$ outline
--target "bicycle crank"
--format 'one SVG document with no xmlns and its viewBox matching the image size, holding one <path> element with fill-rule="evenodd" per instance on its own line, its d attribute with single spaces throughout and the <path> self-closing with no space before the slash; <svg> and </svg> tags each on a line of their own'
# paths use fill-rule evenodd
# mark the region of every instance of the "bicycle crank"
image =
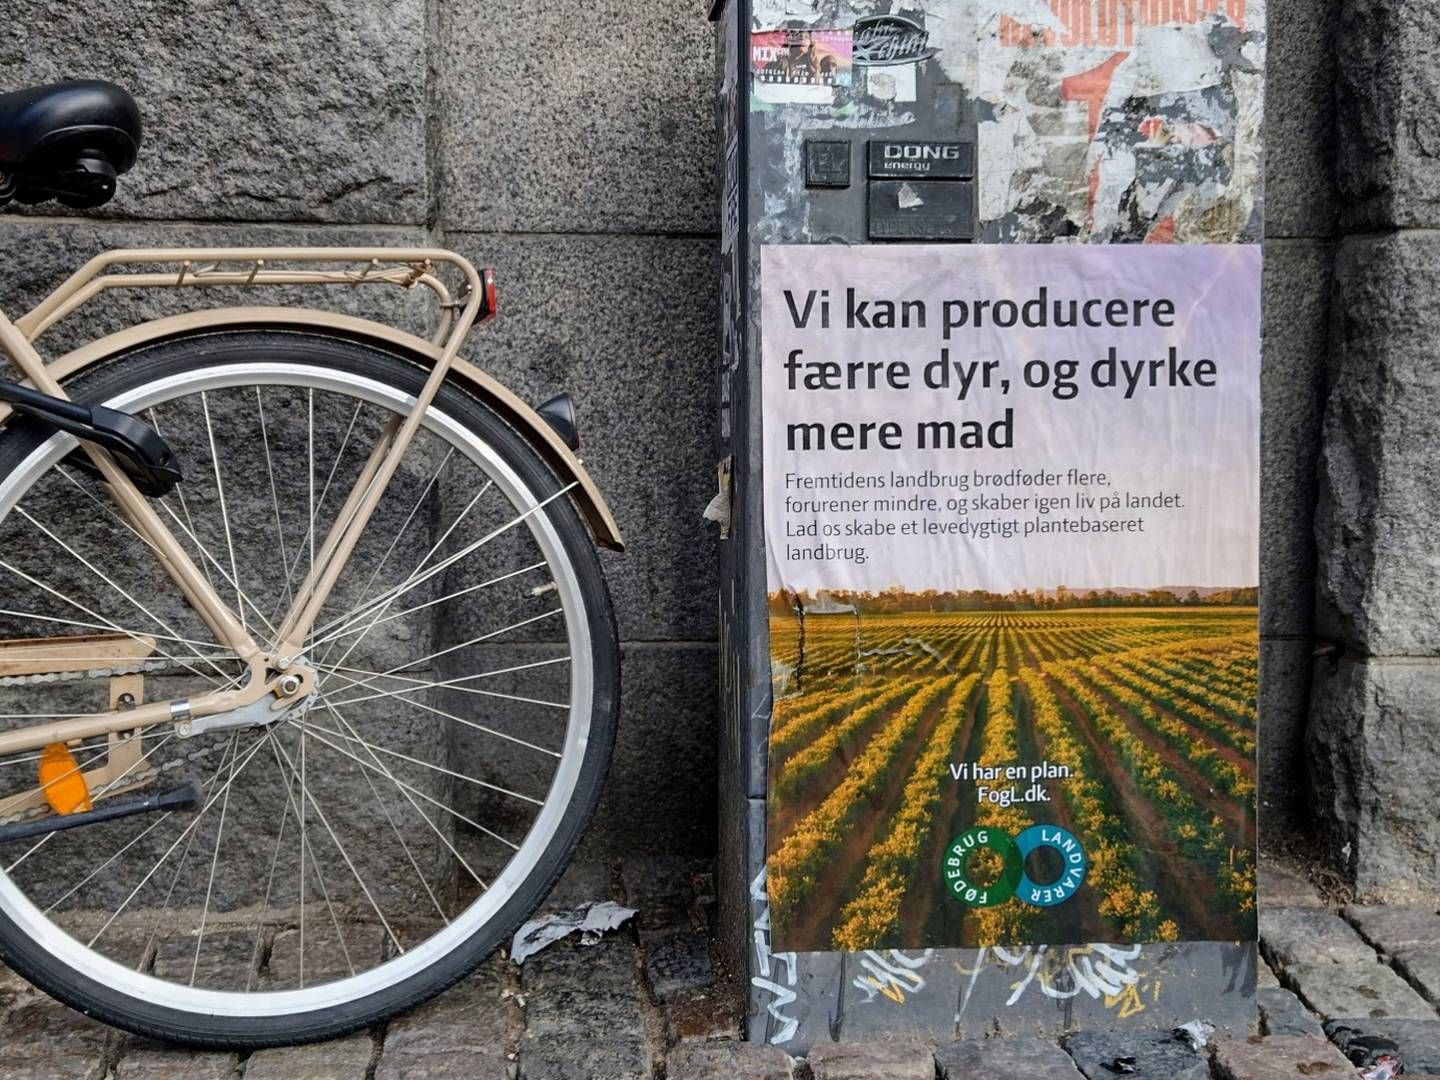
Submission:
<svg viewBox="0 0 1440 1080">
<path fill-rule="evenodd" d="M 152 795 L 113 799 L 94 809 L 65 814 L 57 814 L 37 819 L 0 826 L 0 843 L 31 838 L 51 833 L 141 814 L 156 812 L 193 811 L 201 806 L 201 791 L 199 785 L 192 780 L 175 788 Z"/>
</svg>

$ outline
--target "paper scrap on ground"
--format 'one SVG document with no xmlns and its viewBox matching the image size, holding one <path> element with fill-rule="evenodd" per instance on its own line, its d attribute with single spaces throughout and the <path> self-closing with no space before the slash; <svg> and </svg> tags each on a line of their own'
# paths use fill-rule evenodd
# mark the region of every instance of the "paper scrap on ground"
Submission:
<svg viewBox="0 0 1440 1080">
<path fill-rule="evenodd" d="M 599 942 L 604 933 L 617 928 L 636 914 L 636 909 L 628 908 L 611 901 L 586 903 L 574 909 L 544 914 L 528 921 L 517 931 L 512 942 L 511 959 L 518 964 L 557 941 L 577 931 L 581 934 L 581 945 L 593 945 Z"/>
<path fill-rule="evenodd" d="M 1196 1019 L 1175 1028 L 1173 1034 L 1185 1041 L 1194 1049 L 1198 1051 L 1204 1048 L 1215 1031 L 1215 1025 L 1208 1021 Z"/>
</svg>

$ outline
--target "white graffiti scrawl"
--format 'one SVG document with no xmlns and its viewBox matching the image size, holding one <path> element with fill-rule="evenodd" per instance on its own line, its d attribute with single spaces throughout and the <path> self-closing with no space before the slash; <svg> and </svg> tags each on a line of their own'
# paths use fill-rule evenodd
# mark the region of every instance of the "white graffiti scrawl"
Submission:
<svg viewBox="0 0 1440 1080">
<path fill-rule="evenodd" d="M 799 1019 L 785 1014 L 784 1008 L 796 1001 L 797 959 L 795 952 L 772 953 L 770 947 L 770 909 L 767 888 L 767 870 L 763 866 L 750 885 L 750 897 L 752 904 L 759 912 L 753 924 L 753 938 L 755 953 L 755 975 L 750 979 L 753 987 L 773 996 L 766 1006 L 767 1013 L 780 1025 L 768 1039 L 771 1044 L 785 1044 L 793 1038 L 799 1026 Z"/>
<path fill-rule="evenodd" d="M 1045 945 L 1010 948 L 994 946 L 980 950 L 956 1015 L 957 1022 L 963 1018 L 979 975 L 991 964 L 1002 970 L 1020 970 L 1021 976 L 1014 984 L 1004 1006 L 1013 1007 L 1032 985 L 1038 986 L 1041 993 L 1051 999 L 1066 1000 L 1085 995 L 1092 999 L 1121 1005 L 1122 1017 L 1144 1009 L 1144 1005 L 1127 1006 L 1144 974 L 1134 966 L 1144 950 L 1141 944 L 1123 945 L 1096 943 L 1057 949 Z"/>
<path fill-rule="evenodd" d="M 865 951 L 860 956 L 861 971 L 852 981 L 852 985 L 866 994 L 863 1004 L 873 1003 L 878 993 L 897 1003 L 903 1004 L 907 993 L 914 994 L 924 989 L 927 984 L 920 971 L 933 957 L 935 949 L 926 949 L 918 956 L 913 957 L 899 950 L 891 950 L 887 952 Z"/>
</svg>

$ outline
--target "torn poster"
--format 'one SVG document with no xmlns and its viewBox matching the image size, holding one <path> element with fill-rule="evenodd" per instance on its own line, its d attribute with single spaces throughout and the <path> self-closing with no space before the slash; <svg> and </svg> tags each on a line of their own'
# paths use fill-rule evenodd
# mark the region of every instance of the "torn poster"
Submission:
<svg viewBox="0 0 1440 1080">
<path fill-rule="evenodd" d="M 850 87 L 852 78 L 853 40 L 850 30 L 771 30 L 751 34 L 751 62 L 754 79 L 754 94 L 760 101 L 773 104 L 806 104 L 826 105 L 834 103 L 837 87 Z"/>
<path fill-rule="evenodd" d="M 917 82 L 916 65 L 912 63 L 865 67 L 864 72 L 866 94 L 883 102 L 914 103 L 917 98 Z"/>
<path fill-rule="evenodd" d="M 1265 0 L 1139 0 L 1130 4 L 1084 0 L 978 0 L 978 96 L 981 173 L 980 216 L 993 240 L 1015 242 L 1071 238 L 1107 242 L 1209 243 L 1259 240 L 1262 195 L 1261 147 Z"/>
</svg>

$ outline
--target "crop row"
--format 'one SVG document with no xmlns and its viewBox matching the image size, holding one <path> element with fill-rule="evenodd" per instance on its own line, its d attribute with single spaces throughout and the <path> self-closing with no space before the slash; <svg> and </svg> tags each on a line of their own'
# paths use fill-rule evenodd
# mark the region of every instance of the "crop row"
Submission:
<svg viewBox="0 0 1440 1080">
<path fill-rule="evenodd" d="M 1117 701 L 1144 726 L 1157 734 L 1181 753 L 1221 789 L 1242 800 L 1247 800 L 1255 793 L 1255 784 L 1250 772 L 1218 753 L 1216 748 L 1190 726 L 1173 717 L 1162 714 L 1149 699 L 1124 682 L 1112 679 L 1107 668 L 1098 663 L 1077 671 L 1094 687 Z"/>
<path fill-rule="evenodd" d="M 1077 671 L 1084 664 L 1044 664 L 1044 673 L 1068 690 L 1095 724 L 1102 736 L 1120 752 L 1143 791 L 1167 822 L 1181 852 L 1188 857 L 1203 861 L 1215 880 L 1219 897 L 1242 915 L 1253 914 L 1255 907 L 1255 869 L 1250 849 L 1233 839 L 1230 827 L 1220 816 L 1204 812 L 1172 778 L 1162 760 L 1123 724 L 1096 694 L 1079 679 Z M 1164 938 L 1174 925 L 1168 922 L 1160 927 L 1158 936 Z"/>
<path fill-rule="evenodd" d="M 842 842 L 853 819 L 866 813 L 869 798 L 889 780 L 891 773 L 907 741 L 913 737 L 931 706 L 958 683 L 955 677 L 941 677 L 923 685 L 879 733 L 875 734 L 832 792 L 816 808 L 799 821 L 768 861 L 769 894 L 778 919 L 786 919 L 801 901 L 814 890 L 819 874 Z"/>
<path fill-rule="evenodd" d="M 920 862 L 949 778 L 947 764 L 956 750 L 955 742 L 965 720 L 969 701 L 980 680 L 979 673 L 963 677 L 952 693 L 905 786 L 900 807 L 893 816 L 882 839 L 874 844 L 867 855 L 865 872 L 856 897 L 844 906 L 832 938 L 836 949 L 855 950 L 870 948 L 901 933 L 901 904 Z"/>
<path fill-rule="evenodd" d="M 1164 761 L 1133 732 L 1124 723 L 1071 664 L 1054 663 L 1045 665 L 1044 671 L 1075 699 L 1109 744 L 1117 750 L 1140 787 L 1170 826 L 1181 851 L 1189 857 L 1202 859 L 1206 854 L 1203 832 L 1208 816 L 1174 778 Z"/>
<path fill-rule="evenodd" d="M 1030 701 L 1032 724 L 1043 741 L 1046 759 L 1069 770 L 1069 777 L 1059 787 L 1075 825 L 1085 839 L 1089 865 L 1087 881 L 1100 898 L 1098 910 L 1125 940 L 1146 940 L 1156 937 L 1170 941 L 1179 936 L 1175 922 L 1162 919 L 1157 895 L 1139 884 L 1135 847 L 1123 822 L 1113 811 L 1111 792 L 1103 781 L 1100 767 L 1086 742 L 1074 732 L 1049 684 L 1039 670 L 1025 667 L 1019 675 Z"/>
<path fill-rule="evenodd" d="M 1180 698 L 1209 711 L 1220 713 L 1240 728 L 1253 729 L 1256 709 L 1255 699 L 1244 700 L 1217 686 L 1214 682 L 1178 670 L 1174 664 L 1168 665 L 1144 651 L 1133 651 L 1104 659 L 1107 667 L 1112 667 L 1116 670 L 1127 670 L 1173 696 L 1179 694 Z"/>
<path fill-rule="evenodd" d="M 783 710 L 777 705 L 772 722 L 769 745 L 772 762 L 778 762 L 825 728 L 876 699 L 899 683 L 903 686 L 909 684 L 909 680 L 897 680 L 890 682 L 873 682 L 854 689 L 843 689 L 806 697 L 807 707 Z"/>
<path fill-rule="evenodd" d="M 1110 658 L 1099 658 L 1093 664 L 1117 682 L 1123 684 L 1142 699 L 1161 705 L 1194 728 L 1199 729 L 1228 746 L 1245 755 L 1253 755 L 1256 747 L 1254 735 L 1220 713 L 1216 708 L 1204 706 L 1126 665 L 1117 662 Z M 1203 697 L 1205 691 L 1195 690 L 1196 696 Z"/>
<path fill-rule="evenodd" d="M 998 666 L 987 682 L 987 707 L 978 764 L 991 768 L 1006 769 L 1020 760 L 1011 678 L 1003 666 Z M 1026 940 L 1026 932 L 1036 921 L 1039 910 L 1027 904 L 1007 903 L 979 909 L 975 913 L 978 945 L 1013 944 Z M 1013 837 L 1032 824 L 1031 815 L 1019 805 L 1002 806 L 987 802 L 979 803 L 975 818 L 975 825 L 997 829 Z M 994 879 L 998 860 L 992 857 L 989 878 Z"/>
<path fill-rule="evenodd" d="M 772 793 L 778 801 L 783 802 L 792 796 L 812 777 L 826 769 L 838 755 L 854 751 L 856 744 L 862 742 L 870 725 L 902 700 L 915 694 L 923 684 L 915 680 L 894 680 L 880 696 L 843 715 L 835 725 L 826 730 L 816 739 L 780 765 L 772 783 Z"/>
</svg>

